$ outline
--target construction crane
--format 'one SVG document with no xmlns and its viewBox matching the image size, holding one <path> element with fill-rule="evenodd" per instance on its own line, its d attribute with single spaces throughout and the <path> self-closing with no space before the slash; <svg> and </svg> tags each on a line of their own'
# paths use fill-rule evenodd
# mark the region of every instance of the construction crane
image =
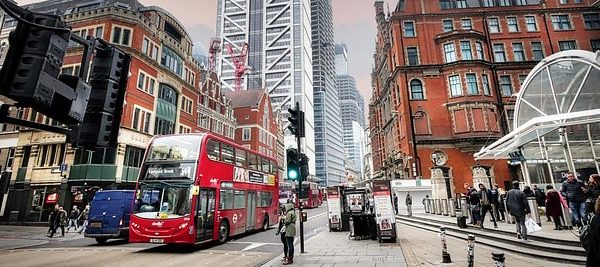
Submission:
<svg viewBox="0 0 600 267">
<path fill-rule="evenodd" d="M 239 54 L 234 54 L 233 48 L 231 44 L 227 44 L 227 49 L 230 57 L 235 68 L 235 85 L 234 90 L 237 91 L 241 90 L 242 84 L 242 79 L 247 70 L 249 70 L 246 65 L 246 59 L 248 51 L 248 43 L 244 43 L 241 50 Z"/>
<path fill-rule="evenodd" d="M 209 49 L 209 62 L 208 69 L 212 71 L 213 70 L 215 69 L 216 54 L 220 52 L 221 52 L 221 39 L 217 37 L 211 39 L 211 41 Z"/>
</svg>

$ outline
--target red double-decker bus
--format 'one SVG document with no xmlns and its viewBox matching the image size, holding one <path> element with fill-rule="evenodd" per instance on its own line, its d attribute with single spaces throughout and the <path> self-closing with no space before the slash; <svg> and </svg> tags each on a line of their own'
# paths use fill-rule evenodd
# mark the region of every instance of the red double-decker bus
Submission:
<svg viewBox="0 0 600 267">
<path fill-rule="evenodd" d="M 216 240 L 223 243 L 231 236 L 261 229 L 266 229 L 277 222 L 279 192 L 276 162 L 273 158 L 253 152 L 227 140 L 211 134 L 192 134 L 190 135 L 176 135 L 155 137 L 149 144 L 136 187 L 136 195 L 130 222 L 129 242 L 142 243 L 179 244 L 194 244 L 199 242 Z"/>
<path fill-rule="evenodd" d="M 302 182 L 302 188 L 303 186 L 302 194 L 300 198 L 304 206 L 302 207 L 307 208 L 315 208 L 321 205 L 322 204 L 322 200 L 320 200 L 319 195 L 319 188 L 317 183 L 311 182 Z M 298 192 L 298 190 L 295 191 Z"/>
</svg>

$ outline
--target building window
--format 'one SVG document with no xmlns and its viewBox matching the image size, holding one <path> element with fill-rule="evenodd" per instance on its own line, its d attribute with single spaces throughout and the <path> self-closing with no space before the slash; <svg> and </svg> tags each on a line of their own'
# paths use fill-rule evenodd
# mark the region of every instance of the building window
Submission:
<svg viewBox="0 0 600 267">
<path fill-rule="evenodd" d="M 112 43 L 128 46 L 131 46 L 131 41 L 132 29 L 123 27 L 121 26 L 113 26 L 112 35 Z"/>
<path fill-rule="evenodd" d="M 496 0 L 482 0 L 482 5 L 485 7 L 491 7 L 495 6 L 495 5 L 494 1 Z"/>
<path fill-rule="evenodd" d="M 587 29 L 600 29 L 600 13 L 592 13 L 590 14 L 583 14 L 584 22 L 586 30 Z"/>
<path fill-rule="evenodd" d="M 498 6 L 509 6 L 511 5 L 510 0 L 497 0 L 498 2 Z"/>
<path fill-rule="evenodd" d="M 404 32 L 406 37 L 414 37 L 416 36 L 415 25 L 413 21 L 405 21 L 404 24 Z"/>
<path fill-rule="evenodd" d="M 411 93 L 411 100 L 421 100 L 425 99 L 425 97 L 422 83 L 421 81 L 417 79 L 413 79 L 410 83 Z"/>
<path fill-rule="evenodd" d="M 532 52 L 533 56 L 535 61 L 540 61 L 545 57 L 544 54 L 541 42 L 531 42 Z"/>
<path fill-rule="evenodd" d="M 450 32 L 454 30 L 453 25 L 453 20 L 449 19 L 445 20 L 443 20 L 443 32 Z"/>
<path fill-rule="evenodd" d="M 5 170 L 7 171 L 11 171 L 12 169 L 13 164 L 14 160 L 15 154 L 16 149 L 14 148 L 9 148 L 8 151 L 7 159 L 5 165 Z"/>
<path fill-rule="evenodd" d="M 39 145 L 38 148 L 37 166 L 41 167 L 52 166 L 60 166 L 64 162 L 65 150 L 65 143 L 59 144 Z"/>
<path fill-rule="evenodd" d="M 415 47 L 408 47 L 407 50 L 408 61 L 408 65 L 411 66 L 419 65 L 418 54 L 417 48 Z"/>
<path fill-rule="evenodd" d="M 506 18 L 507 20 L 508 28 L 509 32 L 519 32 L 518 21 L 516 17 L 508 17 Z"/>
<path fill-rule="evenodd" d="M 525 57 L 523 45 L 522 43 L 513 43 L 512 45 L 513 47 L 514 61 L 525 61 Z"/>
<path fill-rule="evenodd" d="M 461 25 L 463 30 L 472 30 L 472 20 L 470 19 L 462 19 L 461 21 Z"/>
<path fill-rule="evenodd" d="M 138 107 L 135 107 L 134 110 L 132 126 L 133 129 L 136 130 L 146 133 L 150 133 L 150 125 L 151 117 L 152 113 L 148 111 Z"/>
<path fill-rule="evenodd" d="M 456 61 L 456 54 L 455 50 L 454 43 L 447 43 L 449 44 L 444 44 L 444 51 L 446 63 L 450 63 Z"/>
<path fill-rule="evenodd" d="M 470 41 L 460 41 L 461 51 L 462 56 L 462 60 L 470 60 L 474 59 L 472 57 L 471 45 Z"/>
<path fill-rule="evenodd" d="M 194 85 L 195 83 L 195 73 L 190 69 L 186 67 L 184 69 L 184 78 L 189 84 Z"/>
<path fill-rule="evenodd" d="M 477 59 L 481 60 L 485 60 L 485 56 L 483 50 L 483 46 L 481 42 L 477 42 L 475 43 L 476 49 L 476 53 Z"/>
<path fill-rule="evenodd" d="M 456 0 L 456 7 L 459 8 L 465 8 L 469 7 L 467 5 L 467 1 L 465 0 Z"/>
<path fill-rule="evenodd" d="M 77 76 L 79 75 L 81 69 L 81 65 L 80 64 L 76 64 L 76 65 L 63 66 L 61 69 L 61 74 Z"/>
<path fill-rule="evenodd" d="M 251 128 L 243 128 L 242 131 L 242 141 L 247 141 L 251 140 Z"/>
<path fill-rule="evenodd" d="M 552 15 L 551 18 L 554 30 L 571 30 L 572 28 L 571 23 L 569 17 L 569 15 Z"/>
<path fill-rule="evenodd" d="M 521 89 L 522 87 L 524 82 L 527 76 L 528 75 L 519 75 L 519 85 Z"/>
<path fill-rule="evenodd" d="M 189 98 L 186 97 L 182 95 L 181 100 L 181 110 L 189 114 L 192 114 L 193 108 L 193 101 Z"/>
<path fill-rule="evenodd" d="M 450 92 L 452 97 L 461 96 L 463 95 L 462 90 L 462 86 L 459 75 L 451 75 L 453 76 L 449 76 Z"/>
<path fill-rule="evenodd" d="M 497 18 L 489 18 L 488 20 L 488 24 L 490 33 L 499 33 L 500 31 L 499 19 Z"/>
<path fill-rule="evenodd" d="M 493 44 L 495 62 L 506 62 L 506 57 L 503 44 Z"/>
<path fill-rule="evenodd" d="M 161 65 L 168 68 L 176 74 L 181 77 L 183 72 L 183 59 L 174 51 L 166 46 L 163 46 L 163 49 L 161 57 Z"/>
<path fill-rule="evenodd" d="M 156 80 L 152 77 L 140 70 L 138 75 L 137 88 L 151 95 L 155 94 L 154 93 L 154 89 L 156 85 Z"/>
<path fill-rule="evenodd" d="M 147 37 L 143 37 L 142 48 L 142 53 L 156 61 L 158 61 L 158 56 L 159 48 L 157 44 L 152 41 Z"/>
<path fill-rule="evenodd" d="M 500 76 L 500 80 L 501 92 L 503 96 L 511 96 L 513 92 L 511 78 L 510 76 Z"/>
<path fill-rule="evenodd" d="M 478 95 L 479 93 L 476 74 L 468 73 L 470 74 L 466 74 L 467 93 L 470 95 Z"/>
<path fill-rule="evenodd" d="M 191 133 L 191 128 L 183 125 L 180 125 L 179 128 L 179 132 L 180 134 L 184 134 Z"/>
<path fill-rule="evenodd" d="M 594 52 L 600 51 L 600 39 L 596 39 L 594 40 L 590 40 L 591 46 L 591 50 Z"/>
<path fill-rule="evenodd" d="M 483 94 L 488 96 L 491 95 L 491 91 L 489 81 L 488 75 L 486 74 L 482 74 L 482 80 Z"/>
<path fill-rule="evenodd" d="M 525 16 L 525 20 L 526 26 L 528 32 L 533 32 L 538 31 L 535 16 Z"/>
<path fill-rule="evenodd" d="M 125 166 L 134 167 L 135 167 L 139 168 L 141 165 L 145 151 L 144 149 L 130 146 L 127 145 L 126 148 L 124 163 Z"/>
<path fill-rule="evenodd" d="M 560 0 L 560 4 L 568 4 L 568 0 Z"/>
<path fill-rule="evenodd" d="M 559 41 L 559 47 L 560 51 L 570 50 L 574 50 L 577 49 L 576 41 L 572 40 L 568 40 L 570 41 Z"/>
</svg>

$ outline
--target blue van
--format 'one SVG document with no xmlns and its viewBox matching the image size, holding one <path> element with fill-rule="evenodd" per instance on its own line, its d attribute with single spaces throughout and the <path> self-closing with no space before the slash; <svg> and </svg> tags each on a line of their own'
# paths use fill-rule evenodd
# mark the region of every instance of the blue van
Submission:
<svg viewBox="0 0 600 267">
<path fill-rule="evenodd" d="M 129 224 L 132 206 L 134 198 L 134 190 L 105 190 L 105 191 L 97 191 L 90 205 L 90 209 L 88 217 L 88 224 L 85 233 L 85 237 L 95 238 L 98 243 L 103 244 L 110 238 L 120 238 L 127 239 L 129 231 Z"/>
</svg>

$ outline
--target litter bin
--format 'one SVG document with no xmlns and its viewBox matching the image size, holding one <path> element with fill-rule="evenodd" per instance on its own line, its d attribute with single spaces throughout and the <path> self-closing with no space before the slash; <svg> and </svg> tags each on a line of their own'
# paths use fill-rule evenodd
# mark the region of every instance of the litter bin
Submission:
<svg viewBox="0 0 600 267">
<path fill-rule="evenodd" d="M 536 200 L 535 197 L 528 197 L 527 200 L 530 210 L 530 215 L 533 220 L 539 225 L 541 226 L 541 222 L 540 215 L 538 208 L 538 205 Z"/>
</svg>

